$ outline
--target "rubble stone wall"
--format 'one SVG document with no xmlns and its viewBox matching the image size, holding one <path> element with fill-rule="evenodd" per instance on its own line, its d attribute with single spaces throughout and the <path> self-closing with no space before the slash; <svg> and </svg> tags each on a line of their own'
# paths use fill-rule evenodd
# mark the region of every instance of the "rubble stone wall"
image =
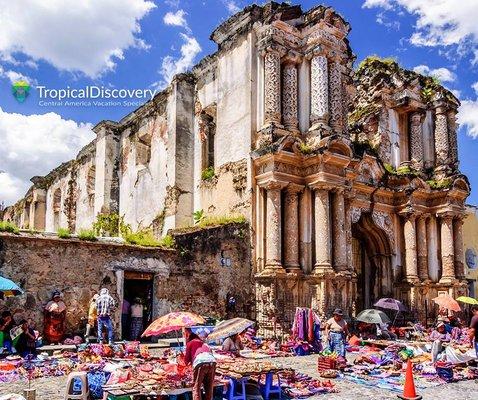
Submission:
<svg viewBox="0 0 478 400">
<path fill-rule="evenodd" d="M 0 274 L 18 283 L 26 292 L 21 296 L 0 301 L 0 311 L 7 309 L 12 311 L 17 322 L 23 318 L 31 318 L 39 331 L 43 329 L 43 308 L 55 288 L 62 291 L 67 308 L 67 333 L 84 332 L 89 300 L 102 287 L 107 287 L 118 303 L 121 304 L 124 271 L 150 272 L 154 274 L 154 293 L 153 318 L 174 310 L 190 310 L 207 316 L 224 317 L 226 312 L 226 294 L 234 295 L 237 300 L 237 315 L 253 317 L 254 287 L 252 283 L 251 258 L 249 248 L 249 229 L 247 224 L 233 224 L 215 228 L 177 234 L 177 250 L 153 249 L 103 242 L 87 242 L 74 239 L 65 240 L 35 236 L 0 234 Z M 120 308 L 117 308 L 114 318 L 117 328 L 120 322 Z M 221 258 L 230 259 L 230 266 L 221 266 Z"/>
</svg>

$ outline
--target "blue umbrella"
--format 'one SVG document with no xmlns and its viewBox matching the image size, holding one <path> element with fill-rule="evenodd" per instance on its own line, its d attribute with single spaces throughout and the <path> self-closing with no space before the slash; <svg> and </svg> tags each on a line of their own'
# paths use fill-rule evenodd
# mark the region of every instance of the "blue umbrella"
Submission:
<svg viewBox="0 0 478 400">
<path fill-rule="evenodd" d="M 0 276 L 0 298 L 11 297 L 23 294 L 23 291 L 17 284 L 10 280 L 6 278 Z"/>
</svg>

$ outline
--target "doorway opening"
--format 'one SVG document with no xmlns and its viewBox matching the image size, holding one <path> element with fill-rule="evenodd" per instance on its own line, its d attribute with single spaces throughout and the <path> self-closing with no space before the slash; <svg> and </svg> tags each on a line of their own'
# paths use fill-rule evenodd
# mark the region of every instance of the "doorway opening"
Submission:
<svg viewBox="0 0 478 400">
<path fill-rule="evenodd" d="M 140 339 L 135 335 L 135 331 L 141 331 L 140 335 L 152 321 L 153 309 L 153 292 L 154 274 L 134 271 L 124 271 L 123 295 L 124 301 L 122 309 L 122 339 L 127 340 Z M 136 306 L 139 304 L 142 306 L 142 309 Z M 142 318 L 141 322 L 137 318 Z"/>
<path fill-rule="evenodd" d="M 360 220 L 352 226 L 352 248 L 354 268 L 357 274 L 357 294 L 356 307 L 358 311 L 365 309 L 371 308 L 376 301 L 383 297 L 393 297 L 393 273 L 391 265 L 391 251 L 389 241 L 384 231 L 375 224 L 370 214 L 362 214 Z"/>
</svg>

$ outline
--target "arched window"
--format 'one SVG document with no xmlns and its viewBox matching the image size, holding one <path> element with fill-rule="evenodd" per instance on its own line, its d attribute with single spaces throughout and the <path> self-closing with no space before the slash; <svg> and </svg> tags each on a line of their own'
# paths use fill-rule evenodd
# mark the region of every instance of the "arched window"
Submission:
<svg viewBox="0 0 478 400">
<path fill-rule="evenodd" d="M 86 187 L 89 204 L 92 206 L 94 202 L 95 190 L 95 178 L 96 172 L 95 167 L 93 164 L 88 170 L 87 176 L 86 179 Z"/>
<path fill-rule="evenodd" d="M 62 189 L 58 188 L 54 191 L 53 196 L 53 201 L 52 205 L 53 213 L 53 223 L 54 228 L 55 232 L 60 226 L 60 221 L 61 201 L 61 190 Z"/>
</svg>

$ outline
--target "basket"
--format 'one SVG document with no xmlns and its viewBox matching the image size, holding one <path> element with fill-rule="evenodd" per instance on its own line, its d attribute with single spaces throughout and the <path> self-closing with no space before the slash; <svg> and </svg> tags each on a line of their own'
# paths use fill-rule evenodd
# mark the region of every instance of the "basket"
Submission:
<svg viewBox="0 0 478 400">
<path fill-rule="evenodd" d="M 333 370 L 337 369 L 337 360 L 333 358 L 325 356 L 319 356 L 318 359 L 318 369 L 319 371 L 328 370 Z"/>
</svg>

